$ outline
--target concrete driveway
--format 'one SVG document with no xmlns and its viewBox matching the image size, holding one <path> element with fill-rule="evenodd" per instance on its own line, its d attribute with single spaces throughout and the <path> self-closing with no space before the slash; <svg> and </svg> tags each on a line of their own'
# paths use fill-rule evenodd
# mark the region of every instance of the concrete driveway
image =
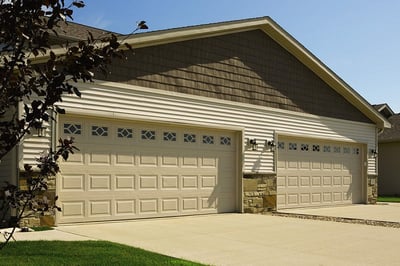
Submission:
<svg viewBox="0 0 400 266">
<path fill-rule="evenodd" d="M 125 222 L 63 226 L 57 228 L 57 232 L 68 233 L 84 238 L 107 240 L 121 243 L 172 256 L 214 265 L 400 265 L 400 229 L 376 226 L 332 222 L 264 215 L 238 214 L 219 214 L 211 215 L 174 218 L 140 220 Z"/>
</svg>

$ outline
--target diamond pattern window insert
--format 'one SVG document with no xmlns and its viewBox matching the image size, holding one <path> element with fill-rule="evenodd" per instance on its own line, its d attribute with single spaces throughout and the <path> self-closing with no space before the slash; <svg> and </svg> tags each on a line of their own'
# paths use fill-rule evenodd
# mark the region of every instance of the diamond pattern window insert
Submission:
<svg viewBox="0 0 400 266">
<path fill-rule="evenodd" d="M 92 136 L 108 136 L 108 127 L 92 126 Z"/>
<path fill-rule="evenodd" d="M 307 144 L 301 144 L 301 151 L 309 151 L 309 145 Z"/>
<path fill-rule="evenodd" d="M 155 131 L 151 130 L 142 130 L 141 133 L 141 139 L 146 140 L 155 140 L 156 138 Z"/>
<path fill-rule="evenodd" d="M 118 138 L 133 138 L 133 130 L 130 128 L 118 128 L 117 130 L 117 134 Z"/>
<path fill-rule="evenodd" d="M 165 132 L 164 131 L 163 136 L 164 141 L 176 141 L 176 133 L 174 132 Z"/>
<path fill-rule="evenodd" d="M 360 153 L 360 149 L 358 148 L 353 148 L 353 154 L 355 155 L 359 155 Z"/>
<path fill-rule="evenodd" d="M 184 142 L 187 143 L 195 143 L 196 141 L 196 136 L 195 134 L 191 134 L 185 133 L 184 136 Z"/>
<path fill-rule="evenodd" d="M 326 152 L 331 152 L 331 146 L 324 146 L 323 151 Z"/>
<path fill-rule="evenodd" d="M 285 149 L 285 142 L 278 142 L 278 149 L 283 150 Z"/>
<path fill-rule="evenodd" d="M 341 151 L 341 147 L 337 146 L 335 146 L 334 149 L 334 153 L 340 153 Z"/>
<path fill-rule="evenodd" d="M 312 149 L 314 153 L 315 152 L 320 152 L 320 145 L 316 144 L 314 144 Z"/>
<path fill-rule="evenodd" d="M 297 150 L 297 143 L 289 143 L 289 150 Z"/>
<path fill-rule="evenodd" d="M 350 154 L 350 149 L 351 151 L 350 147 L 344 147 L 343 149 L 343 153 L 348 154 Z"/>
<path fill-rule="evenodd" d="M 221 145 L 225 145 L 230 146 L 231 144 L 231 139 L 230 137 L 222 136 L 224 137 L 220 137 L 220 143 Z"/>
<path fill-rule="evenodd" d="M 64 126 L 64 133 L 67 134 L 81 135 L 82 131 L 81 130 L 81 125 L 79 124 L 75 124 L 65 123 Z"/>
<path fill-rule="evenodd" d="M 203 136 L 203 144 L 214 144 L 214 136 L 204 135 Z"/>
</svg>

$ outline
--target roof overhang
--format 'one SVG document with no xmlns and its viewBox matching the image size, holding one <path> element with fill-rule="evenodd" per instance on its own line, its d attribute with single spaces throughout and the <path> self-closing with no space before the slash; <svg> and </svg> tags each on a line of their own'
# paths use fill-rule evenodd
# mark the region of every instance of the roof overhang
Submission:
<svg viewBox="0 0 400 266">
<path fill-rule="evenodd" d="M 311 70 L 338 93 L 359 110 L 367 117 L 376 124 L 378 128 L 391 128 L 390 122 L 385 118 L 370 104 L 344 81 L 301 44 L 269 17 L 262 17 L 251 19 L 209 24 L 151 32 L 119 37 L 119 40 L 130 45 L 134 48 L 141 48 L 176 42 L 203 38 L 223 35 L 254 30 L 261 30 L 294 56 Z M 61 54 L 66 51 L 61 48 L 55 50 L 55 54 Z M 45 55 L 42 60 L 46 57 Z"/>
</svg>

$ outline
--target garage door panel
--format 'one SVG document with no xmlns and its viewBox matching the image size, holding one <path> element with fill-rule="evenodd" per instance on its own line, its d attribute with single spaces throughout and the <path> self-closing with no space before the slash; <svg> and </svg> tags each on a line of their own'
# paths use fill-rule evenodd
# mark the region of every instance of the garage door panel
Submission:
<svg viewBox="0 0 400 266">
<path fill-rule="evenodd" d="M 360 153 L 361 149 L 357 144 L 330 143 L 326 141 L 310 140 L 306 141 L 301 139 L 289 138 L 282 138 L 279 142 L 284 144 L 278 145 L 278 164 L 279 166 L 277 176 L 277 200 L 278 208 L 291 208 L 295 207 L 331 205 L 356 202 L 360 202 L 361 192 L 361 157 Z"/>
<path fill-rule="evenodd" d="M 236 140 L 232 132 L 192 129 L 174 127 L 165 130 L 164 126 L 151 126 L 131 124 L 125 125 L 102 120 L 97 123 L 85 123 L 77 118 L 76 124 L 81 124 L 79 142 L 80 156 L 73 160 L 61 163 L 61 182 L 57 182 L 57 190 L 63 210 L 59 216 L 58 223 L 112 220 L 199 214 L 236 211 L 237 176 L 236 171 Z M 68 137 L 72 134 L 61 134 L 61 137 Z M 187 131 L 192 136 L 184 138 Z M 98 126 L 92 133 L 92 127 L 97 124 Z"/>
</svg>

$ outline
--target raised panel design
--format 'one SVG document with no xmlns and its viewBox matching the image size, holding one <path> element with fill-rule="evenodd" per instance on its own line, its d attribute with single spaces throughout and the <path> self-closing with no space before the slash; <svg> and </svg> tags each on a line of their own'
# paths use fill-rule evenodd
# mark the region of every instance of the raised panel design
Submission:
<svg viewBox="0 0 400 266">
<path fill-rule="evenodd" d="M 194 211 L 198 209 L 198 199 L 196 198 L 183 198 L 183 205 L 182 207 L 184 211 Z"/>
<path fill-rule="evenodd" d="M 84 215 L 85 206 L 85 202 L 83 201 L 74 201 L 72 202 L 63 202 L 61 208 L 62 206 L 62 215 L 66 217 L 74 216 L 78 216 L 83 217 Z"/>
<path fill-rule="evenodd" d="M 217 158 L 211 158 L 203 157 L 201 160 L 202 163 L 202 167 L 208 167 L 206 168 L 210 167 L 215 168 L 217 164 L 216 159 Z"/>
<path fill-rule="evenodd" d="M 323 176 L 323 186 L 331 186 L 332 184 L 332 177 L 330 176 Z"/>
<path fill-rule="evenodd" d="M 277 179 L 277 187 L 286 187 L 286 177 L 284 176 L 278 176 Z"/>
<path fill-rule="evenodd" d="M 331 170 L 332 168 L 332 163 L 330 162 L 323 162 L 323 169 L 326 170 Z"/>
<path fill-rule="evenodd" d="M 313 161 L 311 165 L 312 165 L 312 169 L 317 170 L 321 169 L 321 162 L 317 162 Z"/>
<path fill-rule="evenodd" d="M 140 176 L 140 189 L 157 189 L 157 176 Z"/>
<path fill-rule="evenodd" d="M 140 155 L 140 165 L 143 166 L 157 166 L 157 156 L 147 155 Z"/>
<path fill-rule="evenodd" d="M 197 167 L 198 165 L 198 161 L 197 157 L 183 157 L 183 159 L 182 166 L 187 167 Z"/>
<path fill-rule="evenodd" d="M 287 204 L 286 199 L 286 195 L 282 194 L 278 194 L 277 197 L 277 204 L 284 205 L 286 205 Z"/>
<path fill-rule="evenodd" d="M 89 157 L 90 157 L 90 163 L 93 164 L 105 164 L 109 165 L 111 160 L 110 159 L 110 154 L 108 153 L 91 153 Z"/>
<path fill-rule="evenodd" d="M 111 202 L 109 201 L 93 201 L 91 202 L 90 203 L 90 211 L 89 215 L 111 215 Z"/>
<path fill-rule="evenodd" d="M 62 185 L 62 190 L 76 190 L 83 191 L 84 189 L 84 175 L 63 175 L 61 179 Z"/>
<path fill-rule="evenodd" d="M 321 193 L 312 193 L 311 198 L 312 199 L 312 203 L 320 203 L 322 199 L 321 197 Z"/>
<path fill-rule="evenodd" d="M 277 169 L 285 169 L 286 167 L 286 162 L 284 161 L 278 161 L 277 164 Z"/>
<path fill-rule="evenodd" d="M 337 186 L 341 186 L 342 184 L 342 177 L 340 176 L 334 176 L 333 179 L 333 185 Z"/>
<path fill-rule="evenodd" d="M 310 169 L 310 162 L 308 161 L 301 161 L 300 164 L 300 169 L 304 169 L 302 170 L 306 169 L 306 170 Z"/>
<path fill-rule="evenodd" d="M 163 199 L 162 202 L 162 211 L 165 212 L 177 212 L 178 210 L 178 205 L 179 199 L 177 198 L 172 198 L 168 199 Z"/>
<path fill-rule="evenodd" d="M 134 214 L 135 212 L 135 201 L 133 200 L 117 200 L 116 203 L 116 214 Z"/>
<path fill-rule="evenodd" d="M 310 185 L 310 177 L 308 176 L 301 176 L 300 179 L 300 185 L 304 187 L 309 187 Z"/>
<path fill-rule="evenodd" d="M 323 201 L 326 202 L 331 202 L 332 200 L 332 193 L 328 192 L 324 192 L 323 195 Z"/>
<path fill-rule="evenodd" d="M 162 188 L 165 189 L 177 189 L 178 187 L 178 176 L 163 176 L 161 177 L 162 181 Z"/>
<path fill-rule="evenodd" d="M 298 162 L 296 161 L 288 161 L 287 164 L 287 168 L 290 169 L 298 169 Z"/>
<path fill-rule="evenodd" d="M 340 192 L 336 192 L 334 193 L 333 194 L 333 199 L 334 201 L 339 202 L 343 200 L 342 197 L 342 193 Z"/>
<path fill-rule="evenodd" d="M 202 183 L 202 187 L 205 188 L 214 188 L 216 184 L 216 176 L 203 176 L 201 177 Z"/>
<path fill-rule="evenodd" d="M 289 194 L 287 195 L 288 199 L 288 204 L 298 204 L 299 202 L 298 194 Z"/>
<path fill-rule="evenodd" d="M 198 187 L 197 180 L 197 176 L 182 176 L 182 187 L 185 189 L 196 189 Z"/>
<path fill-rule="evenodd" d="M 130 154 L 116 154 L 116 164 L 119 165 L 134 165 L 135 163 L 135 159 L 134 155 Z"/>
<path fill-rule="evenodd" d="M 215 200 L 211 200 L 211 199 L 207 197 L 203 197 L 202 199 L 201 197 L 201 208 L 204 209 L 215 209 L 216 207 L 216 202 Z"/>
<path fill-rule="evenodd" d="M 311 203 L 311 201 L 310 194 L 306 193 L 302 193 L 300 196 L 300 199 L 301 203 Z"/>
<path fill-rule="evenodd" d="M 115 185 L 116 190 L 125 190 L 134 189 L 135 187 L 135 177 L 130 175 L 125 176 L 123 175 L 118 175 L 115 177 L 116 183 L 116 187 Z"/>
<path fill-rule="evenodd" d="M 157 199 L 142 199 L 144 200 L 140 200 L 140 212 L 143 213 L 156 213 L 157 211 Z"/>
<path fill-rule="evenodd" d="M 174 156 L 162 156 L 162 165 L 165 166 L 178 166 L 178 157 Z"/>
<path fill-rule="evenodd" d="M 351 176 L 343 176 L 343 184 L 346 185 L 350 185 L 351 184 L 351 180 L 352 180 Z"/>
<path fill-rule="evenodd" d="M 89 189 L 92 190 L 110 190 L 111 178 L 109 175 L 93 175 L 89 177 L 90 181 L 90 184 Z"/>
<path fill-rule="evenodd" d="M 287 181 L 288 179 L 287 183 L 288 181 L 288 187 L 297 187 L 298 185 L 298 177 L 296 176 L 288 176 Z"/>
<path fill-rule="evenodd" d="M 312 176 L 312 186 L 315 187 L 320 187 L 321 185 L 321 176 Z"/>
<path fill-rule="evenodd" d="M 84 164 L 85 163 L 84 160 L 84 155 L 81 153 L 76 153 L 72 154 L 70 153 L 67 161 L 66 161 L 62 163 L 72 164 L 70 163 L 78 164 L 76 163 L 80 164 Z"/>
</svg>

